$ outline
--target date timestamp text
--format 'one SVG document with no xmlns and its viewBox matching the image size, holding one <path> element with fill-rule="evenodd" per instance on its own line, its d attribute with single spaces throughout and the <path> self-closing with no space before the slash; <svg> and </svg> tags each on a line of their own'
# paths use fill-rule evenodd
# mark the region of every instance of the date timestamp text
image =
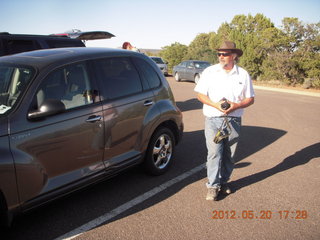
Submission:
<svg viewBox="0 0 320 240">
<path fill-rule="evenodd" d="M 276 211 L 268 210 L 262 210 L 258 211 L 250 210 L 214 210 L 212 213 L 212 219 L 250 219 L 248 220 L 255 219 L 263 219 L 267 220 L 276 219 L 288 219 L 303 220 L 308 218 L 308 214 L 307 210 L 280 210 Z"/>
</svg>

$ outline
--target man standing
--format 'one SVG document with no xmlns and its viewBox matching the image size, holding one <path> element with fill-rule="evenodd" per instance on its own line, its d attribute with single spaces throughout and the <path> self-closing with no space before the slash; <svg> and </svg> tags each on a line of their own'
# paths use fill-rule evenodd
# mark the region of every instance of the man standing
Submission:
<svg viewBox="0 0 320 240">
<path fill-rule="evenodd" d="M 211 66 L 205 69 L 202 74 L 200 80 L 194 90 L 198 93 L 197 97 L 203 104 L 203 113 L 205 116 L 205 130 L 206 144 L 208 152 L 207 157 L 207 176 L 208 180 L 207 185 L 208 191 L 206 199 L 216 201 L 219 193 L 226 194 L 230 194 L 231 190 L 227 184 L 234 167 L 234 162 L 233 158 L 239 138 L 241 123 L 241 116 L 243 115 L 244 109 L 254 103 L 254 92 L 251 79 L 247 71 L 236 65 L 237 59 L 243 55 L 242 49 L 237 49 L 235 43 L 226 40 L 217 51 L 218 51 L 219 64 Z"/>
</svg>

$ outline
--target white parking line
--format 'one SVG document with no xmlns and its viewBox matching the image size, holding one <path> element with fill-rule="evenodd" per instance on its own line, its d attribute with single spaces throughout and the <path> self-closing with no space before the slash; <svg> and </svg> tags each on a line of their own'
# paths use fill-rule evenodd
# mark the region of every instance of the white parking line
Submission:
<svg viewBox="0 0 320 240">
<path fill-rule="evenodd" d="M 131 208 L 137 205 L 159 193 L 164 190 L 179 182 L 196 173 L 200 171 L 205 167 L 205 163 L 204 163 L 183 174 L 178 176 L 171 180 L 141 195 L 122 205 L 103 215 L 77 228 L 55 239 L 58 240 L 69 240 L 73 239 L 82 234 L 92 229 L 109 220 Z"/>
</svg>

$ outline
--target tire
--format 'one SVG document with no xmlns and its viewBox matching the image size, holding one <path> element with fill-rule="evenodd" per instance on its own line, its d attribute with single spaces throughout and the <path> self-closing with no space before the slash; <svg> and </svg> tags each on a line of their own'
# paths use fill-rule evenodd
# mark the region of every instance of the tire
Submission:
<svg viewBox="0 0 320 240">
<path fill-rule="evenodd" d="M 172 162 L 173 154 L 175 146 L 175 139 L 173 134 L 171 130 L 164 127 L 157 130 L 153 135 L 149 143 L 144 163 L 145 169 L 149 174 L 154 175 L 160 175 L 165 173 L 169 168 Z"/>
<path fill-rule="evenodd" d="M 10 227 L 11 223 L 9 220 L 7 213 L 7 209 L 5 200 L 3 195 L 0 191 L 0 233 L 2 229 L 3 230 L 4 230 Z"/>
<path fill-rule="evenodd" d="M 176 81 L 178 82 L 182 80 L 181 79 L 177 71 L 174 76 Z"/>
<path fill-rule="evenodd" d="M 194 82 L 197 84 L 198 83 L 200 79 L 200 75 L 198 74 L 196 74 L 194 78 Z"/>
</svg>

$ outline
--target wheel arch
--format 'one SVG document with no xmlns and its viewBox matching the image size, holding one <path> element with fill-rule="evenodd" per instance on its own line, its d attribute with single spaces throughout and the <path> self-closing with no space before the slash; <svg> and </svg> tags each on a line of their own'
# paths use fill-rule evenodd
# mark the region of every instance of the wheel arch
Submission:
<svg viewBox="0 0 320 240">
<path fill-rule="evenodd" d="M 172 120 L 168 120 L 163 122 L 153 131 L 153 133 L 151 137 L 161 128 L 167 128 L 172 131 L 173 135 L 174 135 L 175 145 L 177 145 L 179 143 L 180 139 L 180 133 L 179 128 L 176 123 Z"/>
<path fill-rule="evenodd" d="M 172 163 L 172 158 L 174 153 L 174 149 L 177 143 L 175 142 L 179 141 L 179 137 L 177 135 L 177 129 L 175 128 L 175 124 L 170 121 L 166 121 L 161 124 L 156 128 L 154 130 L 149 141 L 145 156 L 142 164 L 143 164 L 145 170 L 148 174 L 157 176 L 165 173 L 170 167 Z M 166 135 L 168 139 L 171 144 L 166 145 L 165 143 L 161 144 L 159 139 L 159 137 Z M 155 145 L 160 152 L 154 153 Z M 157 159 L 156 161 L 155 163 L 155 159 Z M 168 147 L 163 146 L 169 146 Z"/>
</svg>

